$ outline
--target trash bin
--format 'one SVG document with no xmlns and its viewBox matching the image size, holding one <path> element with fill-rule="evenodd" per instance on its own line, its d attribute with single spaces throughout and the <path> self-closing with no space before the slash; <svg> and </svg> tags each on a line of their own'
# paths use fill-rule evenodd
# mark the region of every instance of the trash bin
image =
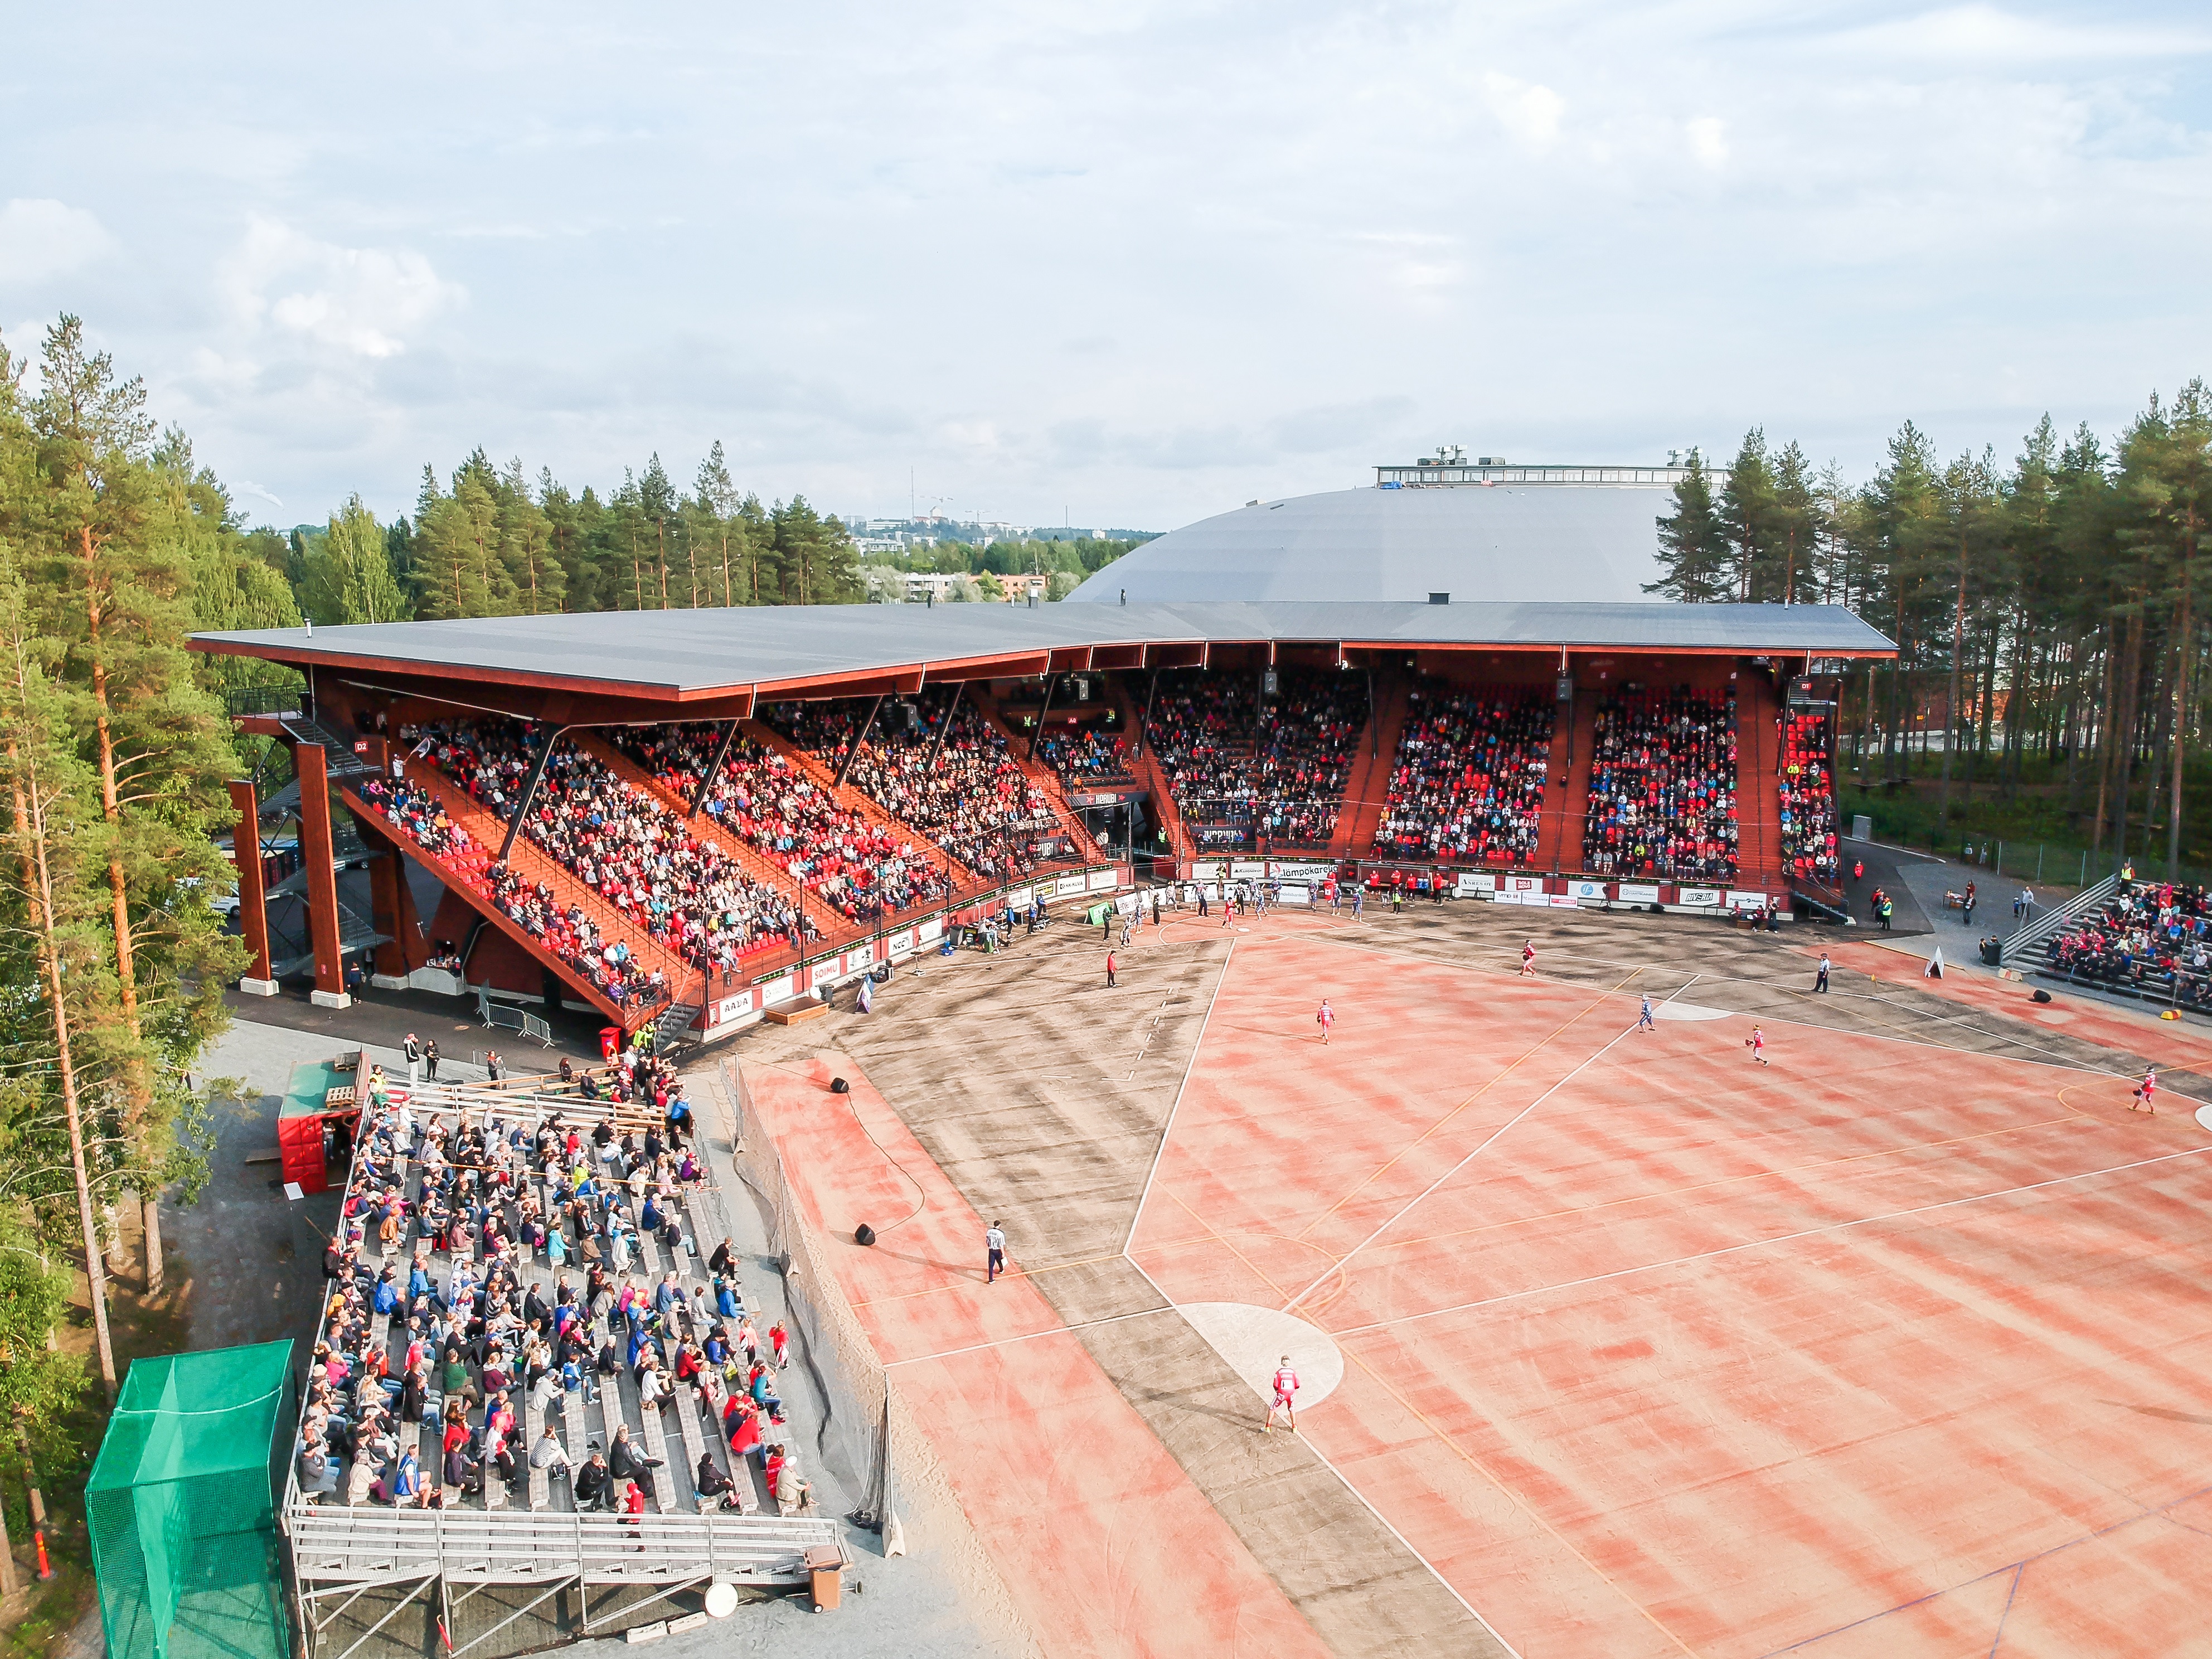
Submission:
<svg viewBox="0 0 2212 1659">
<path fill-rule="evenodd" d="M 1996 967 L 2002 965 L 2002 944 L 1994 938 L 1984 938 L 1980 943 L 1979 950 L 1980 960 L 1986 965 Z"/>
<path fill-rule="evenodd" d="M 842 1549 L 835 1544 L 811 1547 L 805 1551 L 805 1564 L 809 1572 L 811 1597 L 816 1612 L 836 1609 L 840 1604 L 842 1559 Z"/>
<path fill-rule="evenodd" d="M 619 1027 L 611 1025 L 601 1028 L 599 1034 L 603 1059 L 605 1063 L 613 1064 L 622 1043 L 622 1032 Z"/>
</svg>

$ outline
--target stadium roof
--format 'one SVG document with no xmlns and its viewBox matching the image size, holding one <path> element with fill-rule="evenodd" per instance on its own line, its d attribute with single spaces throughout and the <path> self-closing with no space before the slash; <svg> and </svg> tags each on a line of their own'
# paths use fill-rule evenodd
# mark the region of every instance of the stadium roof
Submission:
<svg viewBox="0 0 2212 1659">
<path fill-rule="evenodd" d="M 1893 655 L 1891 641 L 1843 607 L 1758 605 L 1429 603 L 1335 604 L 1283 601 L 1219 604 L 854 605 L 608 612 L 197 634 L 194 648 L 344 672 L 350 678 L 424 695 L 451 683 L 531 687 L 580 696 L 700 705 L 763 696 L 824 696 L 917 688 L 924 683 L 1075 670 L 1196 665 L 1224 646 L 1320 647 L 1340 656 L 1419 647 L 1646 652 L 1859 657 Z M 727 710 L 696 706 L 702 717 Z"/>
<path fill-rule="evenodd" d="M 1672 503 L 1667 489 L 1655 483 L 1355 489 L 1256 503 L 1160 535 L 1090 577 L 1070 597 L 1078 601 L 1182 602 L 1239 600 L 1422 601 L 1432 592 L 1449 592 L 1455 600 L 1635 602 L 1647 599 L 1644 585 L 1658 579 L 1656 520 Z M 1593 475 L 1627 469 L 1580 469 Z"/>
</svg>

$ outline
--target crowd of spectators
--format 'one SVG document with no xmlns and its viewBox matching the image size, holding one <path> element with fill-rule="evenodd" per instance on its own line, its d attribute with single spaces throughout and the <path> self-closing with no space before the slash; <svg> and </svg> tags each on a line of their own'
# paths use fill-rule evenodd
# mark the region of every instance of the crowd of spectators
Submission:
<svg viewBox="0 0 2212 1659">
<path fill-rule="evenodd" d="M 1826 715 L 1792 712 L 1782 716 L 1779 788 L 1781 840 L 1786 867 L 1796 878 L 1835 887 L 1839 878 L 1838 820 L 1833 776 L 1832 722 Z"/>
<path fill-rule="evenodd" d="M 1066 788 L 1130 782 L 1132 777 L 1124 736 L 1090 726 L 1044 731 L 1039 737 L 1036 757 L 1053 768 Z"/>
<path fill-rule="evenodd" d="M 580 975 L 617 1006 L 652 1006 L 669 995 L 663 974 L 638 962 L 626 941 L 606 936 L 579 905 L 562 908 L 549 886 L 528 884 L 479 845 L 428 793 L 403 779 L 371 779 L 362 787 L 362 798 L 428 852 L 447 862 L 553 955 Z M 431 965 L 459 969 L 459 955 L 443 949 L 432 957 Z"/>
<path fill-rule="evenodd" d="M 623 1133 L 596 1107 L 600 1077 L 562 1070 L 579 1104 L 506 1122 L 491 1112 L 421 1113 L 374 1067 L 362 1086 L 363 1114 L 338 1225 L 324 1256 L 325 1301 L 294 1449 L 301 1494 L 309 1501 L 431 1509 L 492 1504 L 531 1486 L 533 1506 L 557 1507 L 550 1483 L 563 1480 L 570 1507 L 636 1515 L 683 1496 L 661 1459 L 632 1439 L 630 1417 L 691 1412 L 712 1448 L 689 1483 L 694 1503 L 738 1507 L 732 1475 L 755 1460 L 787 1508 L 805 1503 L 804 1486 L 777 1431 L 784 1417 L 775 1377 L 787 1354 L 780 1322 L 761 1335 L 745 1304 L 732 1243 L 726 1239 L 699 1269 L 684 1228 L 685 1194 L 705 1174 L 688 1141 L 692 1121 L 679 1080 L 635 1048 L 606 1070 L 607 1089 L 652 1127 Z M 689 1290 L 672 1270 L 655 1285 L 635 1271 L 663 1252 L 696 1278 Z M 596 1419 L 615 1424 L 605 1449 L 576 1445 L 576 1425 Z"/>
<path fill-rule="evenodd" d="M 1732 878 L 1737 867 L 1736 708 L 1734 691 L 1698 691 L 1685 686 L 1670 692 L 1633 689 L 1607 697 L 1596 712 L 1583 851 L 1586 870 L 1612 875 L 1714 880 Z"/>
<path fill-rule="evenodd" d="M 901 823 L 918 830 L 968 871 L 991 880 L 1024 876 L 1040 862 L 1042 842 L 1058 836 L 1061 828 L 1048 800 L 1007 754 L 1006 741 L 957 686 L 908 719 L 902 711 L 878 710 L 847 775 L 847 780 Z M 854 701 L 778 704 L 769 716 L 775 729 L 833 769 L 842 764 L 867 716 L 869 702 Z"/>
<path fill-rule="evenodd" d="M 571 744 L 560 744 L 550 757 L 522 832 L 612 906 L 619 918 L 641 927 L 694 968 L 733 975 L 746 956 L 820 937 L 820 927 L 787 896 L 750 877 L 716 844 L 693 837 L 682 817 L 652 794 L 617 779 L 602 762 Z M 514 818 L 532 763 L 533 734 L 521 723 L 486 720 L 402 729 L 401 740 L 504 819 Z"/>
<path fill-rule="evenodd" d="M 721 769 L 708 787 L 700 807 L 721 826 L 790 874 L 848 921 L 870 925 L 902 910 L 941 902 L 951 890 L 946 873 L 913 844 L 863 815 L 840 805 L 832 793 L 805 776 L 780 752 L 741 734 L 730 744 Z M 687 799 L 698 798 L 699 781 L 721 744 L 720 727 L 689 723 L 647 728 L 623 728 L 613 738 L 624 753 Z"/>
<path fill-rule="evenodd" d="M 1340 672 L 1286 667 L 1278 671 L 1278 694 L 1263 699 L 1255 675 L 1194 669 L 1162 671 L 1152 695 L 1146 734 L 1191 836 L 1202 848 L 1327 846 L 1334 833 L 1350 762 L 1367 716 L 1364 681 Z"/>
<path fill-rule="evenodd" d="M 1480 687 L 1460 690 L 1425 677 L 1413 685 L 1373 851 L 1382 858 L 1458 860 L 1525 866 L 1533 860 L 1538 845 L 1556 707 L 1551 697 L 1517 689 Z"/>
<path fill-rule="evenodd" d="M 2200 885 L 2130 881 L 2093 916 L 2063 931 L 2046 951 L 2049 969 L 2073 978 L 2139 992 L 2150 988 L 2193 1009 L 2212 1009 L 2212 947 L 2208 947 L 2208 933 L 2212 933 L 2212 900 Z"/>
</svg>

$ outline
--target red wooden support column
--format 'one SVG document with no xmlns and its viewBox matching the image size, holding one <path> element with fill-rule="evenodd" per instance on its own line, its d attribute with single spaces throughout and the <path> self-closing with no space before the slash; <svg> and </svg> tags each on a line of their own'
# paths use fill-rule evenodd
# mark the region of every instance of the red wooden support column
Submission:
<svg viewBox="0 0 2212 1659">
<path fill-rule="evenodd" d="M 301 792 L 300 813 L 301 854 L 306 872 L 309 924 L 314 957 L 316 985 L 310 1000 L 318 1006 L 337 1008 L 349 1007 L 350 999 L 344 988 L 340 948 L 340 921 L 333 866 L 334 855 L 325 752 L 319 744 L 301 742 L 293 748 Z"/>
<path fill-rule="evenodd" d="M 372 903 L 376 931 L 391 935 L 388 942 L 376 947 L 372 982 L 382 989 L 405 989 L 409 973 L 427 963 L 428 950 L 406 878 L 404 857 L 391 841 L 378 832 L 368 821 L 362 820 L 359 828 L 365 844 L 379 855 L 370 865 Z"/>
<path fill-rule="evenodd" d="M 228 787 L 237 817 L 234 833 L 234 856 L 238 872 L 239 911 L 241 933 L 252 956 L 246 975 L 240 980 L 239 988 L 246 994 L 265 996 L 276 995 L 267 928 L 265 883 L 258 824 L 258 792 L 251 780 L 231 780 Z"/>
</svg>

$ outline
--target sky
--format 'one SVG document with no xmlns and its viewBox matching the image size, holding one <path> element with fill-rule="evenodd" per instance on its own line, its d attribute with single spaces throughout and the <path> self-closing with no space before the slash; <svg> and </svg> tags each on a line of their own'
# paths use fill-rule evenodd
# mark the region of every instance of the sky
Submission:
<svg viewBox="0 0 2212 1659">
<path fill-rule="evenodd" d="M 2005 459 L 2041 414 L 2115 433 L 2147 398 L 2212 367 L 2204 273 L 2212 248 L 2212 13 L 2186 5 L 1588 4 L 1066 3 L 682 7 L 40 7 L 15 15 L 0 70 L 0 336 L 19 354 L 72 311 L 259 523 L 315 521 L 356 491 L 383 517 L 410 510 L 426 462 L 447 474 L 473 447 L 605 489 L 655 452 L 681 483 L 719 439 L 741 487 L 842 513 L 1165 529 L 1257 499 L 1352 487 L 1446 442 L 1516 461 L 1651 462 L 1692 444 L 1727 455 L 1753 424 L 1862 479 L 1908 417 L 1948 455 L 1990 445 Z"/>
</svg>

